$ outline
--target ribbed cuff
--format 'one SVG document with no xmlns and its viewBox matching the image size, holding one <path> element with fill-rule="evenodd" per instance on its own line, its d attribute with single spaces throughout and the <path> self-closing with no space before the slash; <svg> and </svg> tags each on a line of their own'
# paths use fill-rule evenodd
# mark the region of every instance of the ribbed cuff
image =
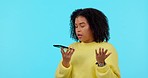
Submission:
<svg viewBox="0 0 148 78">
<path fill-rule="evenodd" d="M 70 71 L 72 67 L 70 63 L 70 67 L 67 68 L 63 66 L 62 61 L 59 66 L 60 70 L 60 72 L 61 74 L 67 72 L 69 72 Z"/>
<path fill-rule="evenodd" d="M 109 67 L 106 63 L 106 65 L 102 67 L 98 67 L 98 65 L 96 65 L 96 70 L 101 73 L 105 73 L 108 69 L 109 71 Z"/>
</svg>

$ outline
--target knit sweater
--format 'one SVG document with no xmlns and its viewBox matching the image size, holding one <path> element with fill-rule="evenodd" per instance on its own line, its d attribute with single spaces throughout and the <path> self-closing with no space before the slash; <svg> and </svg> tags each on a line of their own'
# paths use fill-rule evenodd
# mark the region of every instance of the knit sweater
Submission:
<svg viewBox="0 0 148 78">
<path fill-rule="evenodd" d="M 118 66 L 118 56 L 116 51 L 114 47 L 110 43 L 104 42 L 99 43 L 95 42 L 88 43 L 80 42 L 76 42 L 72 44 L 69 46 L 75 49 L 75 50 L 71 58 L 70 65 L 71 66 L 67 68 L 62 65 L 62 62 L 60 62 L 58 67 L 56 71 L 55 77 L 58 78 L 120 78 L 120 74 Z M 95 51 L 97 48 L 97 51 L 100 47 L 106 49 L 108 49 L 108 52 L 111 52 L 111 55 L 108 57 L 107 57 L 105 61 L 106 65 L 102 67 L 100 67 L 95 64 L 96 62 L 96 55 Z"/>
</svg>

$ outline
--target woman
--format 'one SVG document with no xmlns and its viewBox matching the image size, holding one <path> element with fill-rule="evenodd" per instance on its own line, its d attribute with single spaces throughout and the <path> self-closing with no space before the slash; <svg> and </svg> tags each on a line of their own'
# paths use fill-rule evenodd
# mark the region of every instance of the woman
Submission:
<svg viewBox="0 0 148 78">
<path fill-rule="evenodd" d="M 109 28 L 106 16 L 100 11 L 96 9 L 92 8 L 86 8 L 84 9 L 78 9 L 76 10 L 72 13 L 70 22 L 71 28 L 71 37 L 76 40 L 76 42 L 70 45 L 68 50 L 65 52 L 63 48 L 61 48 L 62 60 L 59 65 L 57 69 L 55 77 L 58 78 L 120 78 L 120 74 L 118 66 L 118 58 L 117 53 L 114 47 L 109 42 L 108 44 L 109 36 Z"/>
</svg>

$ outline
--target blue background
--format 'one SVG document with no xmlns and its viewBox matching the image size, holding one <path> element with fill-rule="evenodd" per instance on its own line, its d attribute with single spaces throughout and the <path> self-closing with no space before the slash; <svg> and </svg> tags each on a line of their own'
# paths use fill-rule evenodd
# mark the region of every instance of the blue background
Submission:
<svg viewBox="0 0 148 78">
<path fill-rule="evenodd" d="M 70 27 L 69 26 L 70 14 L 76 9 L 89 7 L 96 8 L 100 10 L 105 13 L 109 20 L 111 38 L 109 42 L 113 44 L 118 51 L 119 61 L 119 65 L 122 78 L 147 78 L 148 68 L 148 58 L 147 54 L 148 54 L 147 48 L 148 44 L 148 33 L 146 30 L 148 27 L 148 0 L 73 0 L 69 1 L 57 0 L 0 0 L 0 78 L 54 78 L 55 71 L 59 62 L 61 58 L 60 50 L 51 46 L 54 44 L 61 44 L 68 45 L 74 42 L 69 36 L 70 30 L 69 32 Z"/>
</svg>

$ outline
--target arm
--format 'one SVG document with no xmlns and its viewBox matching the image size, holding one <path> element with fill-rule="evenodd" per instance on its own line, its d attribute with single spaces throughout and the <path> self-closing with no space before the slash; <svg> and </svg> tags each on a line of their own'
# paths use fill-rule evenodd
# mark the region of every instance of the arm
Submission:
<svg viewBox="0 0 148 78">
<path fill-rule="evenodd" d="M 62 61 L 59 65 L 57 69 L 55 77 L 58 78 L 71 78 L 72 65 L 70 63 L 71 57 L 74 51 L 74 49 L 70 48 L 66 50 L 68 51 L 64 52 L 64 50 L 65 49 L 61 48 L 61 52 L 63 60 Z"/>
<path fill-rule="evenodd" d="M 111 51 L 111 53 L 105 60 L 105 64 L 106 62 L 105 66 L 101 67 L 100 67 L 96 65 L 95 68 L 97 78 L 120 78 L 120 75 L 118 65 L 118 58 L 115 48 L 112 46 L 111 45 L 108 49 L 110 53 Z"/>
<path fill-rule="evenodd" d="M 56 71 L 55 78 L 72 78 L 70 77 L 71 75 L 72 66 L 71 65 L 67 68 L 62 65 L 62 63 L 61 61 Z"/>
</svg>

